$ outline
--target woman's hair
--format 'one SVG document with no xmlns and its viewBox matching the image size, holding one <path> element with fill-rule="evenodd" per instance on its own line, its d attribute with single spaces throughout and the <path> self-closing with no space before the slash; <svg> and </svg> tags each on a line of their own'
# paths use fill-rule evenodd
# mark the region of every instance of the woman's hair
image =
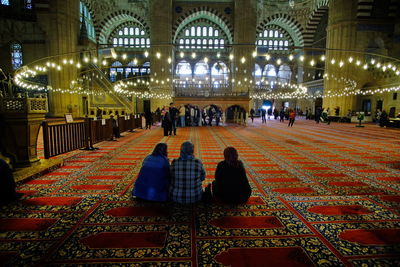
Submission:
<svg viewBox="0 0 400 267">
<path fill-rule="evenodd" d="M 241 163 L 238 159 L 238 154 L 237 150 L 233 147 L 226 147 L 224 151 L 224 157 L 226 162 L 230 165 L 237 167 L 241 165 Z"/>
<path fill-rule="evenodd" d="M 165 143 L 158 143 L 155 147 L 152 153 L 153 156 L 157 156 L 159 155 L 167 157 L 168 155 L 167 148 L 167 144 Z"/>
</svg>

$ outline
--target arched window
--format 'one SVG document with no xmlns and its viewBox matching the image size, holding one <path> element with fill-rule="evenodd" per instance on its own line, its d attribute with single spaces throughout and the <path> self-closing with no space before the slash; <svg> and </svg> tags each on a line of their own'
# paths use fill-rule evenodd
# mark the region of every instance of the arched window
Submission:
<svg viewBox="0 0 400 267">
<path fill-rule="evenodd" d="M 194 78 L 197 80 L 202 80 L 207 79 L 209 71 L 209 69 L 208 64 L 203 61 L 200 61 L 196 63 L 194 67 Z"/>
<path fill-rule="evenodd" d="M 80 18 L 81 26 L 84 22 L 87 30 L 88 38 L 94 41 L 96 40 L 95 30 L 93 24 L 91 15 L 85 4 L 81 1 L 80 4 Z"/>
<path fill-rule="evenodd" d="M 141 25 L 136 24 L 132 23 L 132 25 L 121 25 L 114 29 L 110 36 L 109 41 L 111 43 L 115 46 L 132 48 L 141 50 L 150 47 L 150 40 L 149 35 Z M 119 41 L 117 42 L 114 41 L 118 38 Z"/>
<path fill-rule="evenodd" d="M 176 74 L 178 79 L 182 81 L 188 80 L 192 79 L 192 71 L 190 63 L 186 62 L 188 61 L 183 60 L 178 63 L 176 67 Z"/>
<path fill-rule="evenodd" d="M 112 68 L 110 68 L 110 81 L 115 82 L 117 79 L 117 74 L 120 73 L 121 77 L 123 72 L 122 63 L 118 61 L 117 61 L 112 64 Z"/>
<path fill-rule="evenodd" d="M 27 9 L 32 9 L 32 0 L 24 0 L 24 8 Z"/>
<path fill-rule="evenodd" d="M 182 29 L 178 34 L 175 43 L 176 47 L 180 50 L 194 50 L 212 50 L 223 49 L 227 43 L 228 38 L 227 37 L 223 30 L 220 29 L 220 26 L 210 21 L 198 20 L 192 22 Z M 185 39 L 185 45 L 179 40 Z"/>
<path fill-rule="evenodd" d="M 211 76 L 213 83 L 218 82 L 218 84 L 225 83 L 228 81 L 229 77 L 229 70 L 227 66 L 224 62 L 217 62 L 212 66 L 211 71 Z"/>
<path fill-rule="evenodd" d="M 17 43 L 13 43 L 12 45 L 11 43 L 11 61 L 13 69 L 15 70 L 19 68 L 23 65 L 23 59 L 22 48 L 21 44 Z"/>
<path fill-rule="evenodd" d="M 255 64 L 254 75 L 255 81 L 258 86 L 262 78 L 262 71 L 261 67 L 257 64 Z"/>
<path fill-rule="evenodd" d="M 9 6 L 10 4 L 9 0 L 1 0 L 1 5 L 5 5 Z"/>
<path fill-rule="evenodd" d="M 268 28 L 258 33 L 256 42 L 257 46 L 266 48 L 271 51 L 279 51 L 288 50 L 289 46 L 293 46 L 294 42 L 293 41 L 285 30 L 281 28 L 277 29 L 276 30 L 274 26 L 274 29 L 268 29 Z"/>
<path fill-rule="evenodd" d="M 139 74 L 139 68 L 137 64 L 136 65 L 134 61 L 132 61 L 128 63 L 126 68 L 125 69 L 125 77 L 128 78 L 133 78 L 131 77 L 135 76 Z"/>
<path fill-rule="evenodd" d="M 265 77 L 272 88 L 273 88 L 275 83 L 276 83 L 277 75 L 276 70 L 274 65 L 270 64 L 269 64 L 265 66 L 263 74 L 263 77 Z"/>
<path fill-rule="evenodd" d="M 290 67 L 288 65 L 284 64 L 285 65 L 281 65 L 278 72 L 278 81 L 285 83 L 290 82 L 291 78 L 291 74 L 292 74 Z"/>
<path fill-rule="evenodd" d="M 150 62 L 145 62 L 140 70 L 142 76 L 146 74 L 146 73 L 149 74 L 150 74 Z"/>
</svg>

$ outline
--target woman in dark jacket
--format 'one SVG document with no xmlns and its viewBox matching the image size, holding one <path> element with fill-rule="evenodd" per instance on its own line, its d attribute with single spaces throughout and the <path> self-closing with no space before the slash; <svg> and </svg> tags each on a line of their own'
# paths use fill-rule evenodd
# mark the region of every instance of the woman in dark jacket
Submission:
<svg viewBox="0 0 400 267">
<path fill-rule="evenodd" d="M 170 182 L 170 166 L 169 161 L 167 157 L 167 144 L 163 143 L 158 143 L 154 149 L 151 155 L 147 156 L 144 160 L 138 177 L 135 183 L 134 188 L 132 193 L 135 197 L 146 200 L 153 201 L 168 201 L 168 190 Z"/>
<path fill-rule="evenodd" d="M 245 203 L 251 195 L 251 188 L 249 184 L 243 164 L 238 158 L 238 154 L 237 150 L 233 147 L 227 147 L 224 151 L 224 156 L 225 160 L 218 163 L 215 175 L 215 180 L 212 184 L 212 196 L 226 203 L 234 204 L 238 204 Z"/>
<path fill-rule="evenodd" d="M 164 130 L 164 136 L 169 136 L 169 134 L 171 131 L 172 127 L 172 123 L 169 112 L 169 109 L 166 109 L 164 114 L 162 116 L 162 120 L 161 125 Z"/>
</svg>

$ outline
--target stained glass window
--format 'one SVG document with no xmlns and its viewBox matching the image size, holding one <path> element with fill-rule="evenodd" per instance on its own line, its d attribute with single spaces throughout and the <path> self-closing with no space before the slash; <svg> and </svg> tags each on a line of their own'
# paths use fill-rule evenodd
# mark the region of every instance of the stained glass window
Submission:
<svg viewBox="0 0 400 267">
<path fill-rule="evenodd" d="M 32 0 L 24 0 L 24 4 L 26 9 L 32 9 Z"/>
<path fill-rule="evenodd" d="M 22 46 L 18 43 L 13 43 L 11 46 L 11 57 L 13 69 L 15 70 L 21 67 L 23 63 L 23 61 Z"/>
<path fill-rule="evenodd" d="M 93 24 L 91 15 L 88 9 L 84 3 L 82 2 L 80 2 L 80 19 L 81 23 L 85 23 L 89 39 L 93 40 L 94 42 L 96 39 L 96 38 L 94 26 Z"/>
</svg>

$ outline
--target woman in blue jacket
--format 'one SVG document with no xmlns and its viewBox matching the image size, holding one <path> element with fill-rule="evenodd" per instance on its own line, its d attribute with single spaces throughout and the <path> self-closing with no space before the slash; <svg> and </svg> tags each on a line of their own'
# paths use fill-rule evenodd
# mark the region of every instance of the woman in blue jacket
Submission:
<svg viewBox="0 0 400 267">
<path fill-rule="evenodd" d="M 135 183 L 132 194 L 136 197 L 142 199 L 152 201 L 158 201 L 160 202 L 168 200 L 168 191 L 170 180 L 170 166 L 168 158 L 167 149 L 167 144 L 163 143 L 158 143 L 154 149 L 151 155 L 147 156 L 144 160 L 138 177 Z"/>
</svg>

